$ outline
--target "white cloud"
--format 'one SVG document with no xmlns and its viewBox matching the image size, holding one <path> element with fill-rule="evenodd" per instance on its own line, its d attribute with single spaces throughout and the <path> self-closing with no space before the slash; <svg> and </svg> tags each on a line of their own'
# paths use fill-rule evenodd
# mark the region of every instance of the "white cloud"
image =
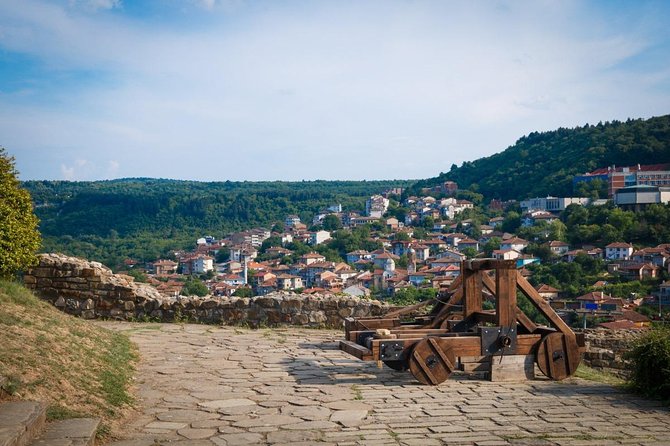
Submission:
<svg viewBox="0 0 670 446">
<path fill-rule="evenodd" d="M 69 5 L 73 8 L 77 8 L 89 11 L 108 10 L 114 9 L 122 7 L 122 0 L 69 0 Z"/>
<path fill-rule="evenodd" d="M 608 120 L 668 113 L 670 64 L 666 61 L 642 74 L 621 68 L 648 48 L 659 28 L 645 21 L 629 27 L 613 26 L 604 18 L 585 13 L 582 2 L 519 2 L 491 4 L 470 2 L 360 2 L 254 3 L 193 0 L 198 8 L 209 9 L 207 26 L 181 27 L 116 16 L 76 14 L 51 3 L 27 0 L 21 9 L 0 5 L 0 47 L 31 55 L 56 73 L 101 72 L 101 80 L 81 83 L 81 87 L 48 91 L 57 98 L 45 103 L 40 87 L 34 89 L 35 102 L 12 94 L 0 96 L 0 131 L 19 151 L 39 147 L 69 176 L 84 176 L 83 166 L 68 167 L 76 157 L 91 159 L 86 175 L 153 176 L 210 179 L 396 178 L 433 176 L 451 165 L 502 150 L 527 132 Z M 26 165 L 20 170 L 31 177 L 56 177 L 46 166 Z M 120 7 L 119 2 L 105 0 L 108 7 Z M 123 161 L 113 169 L 108 159 Z"/>
<path fill-rule="evenodd" d="M 107 179 L 112 179 L 117 178 L 120 166 L 119 162 L 115 160 L 108 161 L 106 176 Z"/>
<path fill-rule="evenodd" d="M 61 164 L 60 169 L 62 177 L 65 180 L 71 181 L 75 179 L 75 168 L 73 167 L 69 167 L 63 164 Z"/>
</svg>

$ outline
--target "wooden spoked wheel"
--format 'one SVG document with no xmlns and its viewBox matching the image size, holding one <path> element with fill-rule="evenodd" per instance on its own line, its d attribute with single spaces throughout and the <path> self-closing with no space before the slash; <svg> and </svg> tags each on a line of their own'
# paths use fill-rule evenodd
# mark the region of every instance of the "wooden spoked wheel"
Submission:
<svg viewBox="0 0 670 446">
<path fill-rule="evenodd" d="M 554 380 L 562 380 L 574 374 L 581 360 L 581 352 L 574 337 L 557 332 L 549 334 L 542 339 L 538 347 L 537 356 L 537 365 L 544 375 Z"/>
<path fill-rule="evenodd" d="M 412 374 L 417 380 L 424 384 L 431 385 L 437 385 L 445 381 L 455 369 L 455 357 L 453 353 L 452 348 L 438 338 L 434 337 L 429 337 L 418 342 L 413 349 L 409 361 L 409 367 Z"/>
</svg>

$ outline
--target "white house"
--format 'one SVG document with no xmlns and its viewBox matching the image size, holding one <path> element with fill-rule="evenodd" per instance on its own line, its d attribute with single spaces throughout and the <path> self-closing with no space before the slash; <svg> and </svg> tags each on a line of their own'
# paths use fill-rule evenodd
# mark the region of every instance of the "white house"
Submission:
<svg viewBox="0 0 670 446">
<path fill-rule="evenodd" d="M 321 230 L 310 233 L 310 244 L 313 245 L 317 245 L 322 243 L 330 239 L 331 235 L 329 231 Z"/>
<path fill-rule="evenodd" d="M 519 252 L 512 249 L 506 249 L 502 250 L 495 250 L 491 253 L 495 259 L 502 260 L 514 260 L 520 257 L 521 255 Z"/>
<path fill-rule="evenodd" d="M 501 250 L 506 250 L 511 249 L 520 252 L 527 247 L 529 243 L 525 240 L 518 237 L 514 237 L 509 239 L 501 241 L 499 248 Z"/>
<path fill-rule="evenodd" d="M 605 247 L 605 258 L 608 260 L 628 260 L 631 256 L 633 252 L 633 247 L 630 243 L 616 242 L 610 244 Z"/>
</svg>

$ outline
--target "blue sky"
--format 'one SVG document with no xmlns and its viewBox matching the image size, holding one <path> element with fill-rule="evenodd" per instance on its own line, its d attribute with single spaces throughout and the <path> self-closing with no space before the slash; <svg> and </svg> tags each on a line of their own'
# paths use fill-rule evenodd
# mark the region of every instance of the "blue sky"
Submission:
<svg viewBox="0 0 670 446">
<path fill-rule="evenodd" d="M 450 166 L 502 151 L 525 133 L 618 119 L 645 118 L 670 113 L 670 1 L 415 1 L 75 0 L 0 0 L 0 145 L 15 157 L 22 179 L 96 180 L 129 177 L 153 177 L 202 180 L 402 179 L 433 177 Z"/>
</svg>

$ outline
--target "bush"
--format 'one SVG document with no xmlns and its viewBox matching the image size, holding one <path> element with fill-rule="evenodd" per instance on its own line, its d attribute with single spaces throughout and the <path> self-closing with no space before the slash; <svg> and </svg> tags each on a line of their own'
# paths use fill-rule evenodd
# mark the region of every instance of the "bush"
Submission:
<svg viewBox="0 0 670 446">
<path fill-rule="evenodd" d="M 627 355 L 627 359 L 631 360 L 633 369 L 632 371 L 631 384 L 634 390 L 646 396 L 657 396 L 665 400 L 670 400 L 670 328 L 653 328 L 635 342 L 632 349 Z"/>
</svg>

